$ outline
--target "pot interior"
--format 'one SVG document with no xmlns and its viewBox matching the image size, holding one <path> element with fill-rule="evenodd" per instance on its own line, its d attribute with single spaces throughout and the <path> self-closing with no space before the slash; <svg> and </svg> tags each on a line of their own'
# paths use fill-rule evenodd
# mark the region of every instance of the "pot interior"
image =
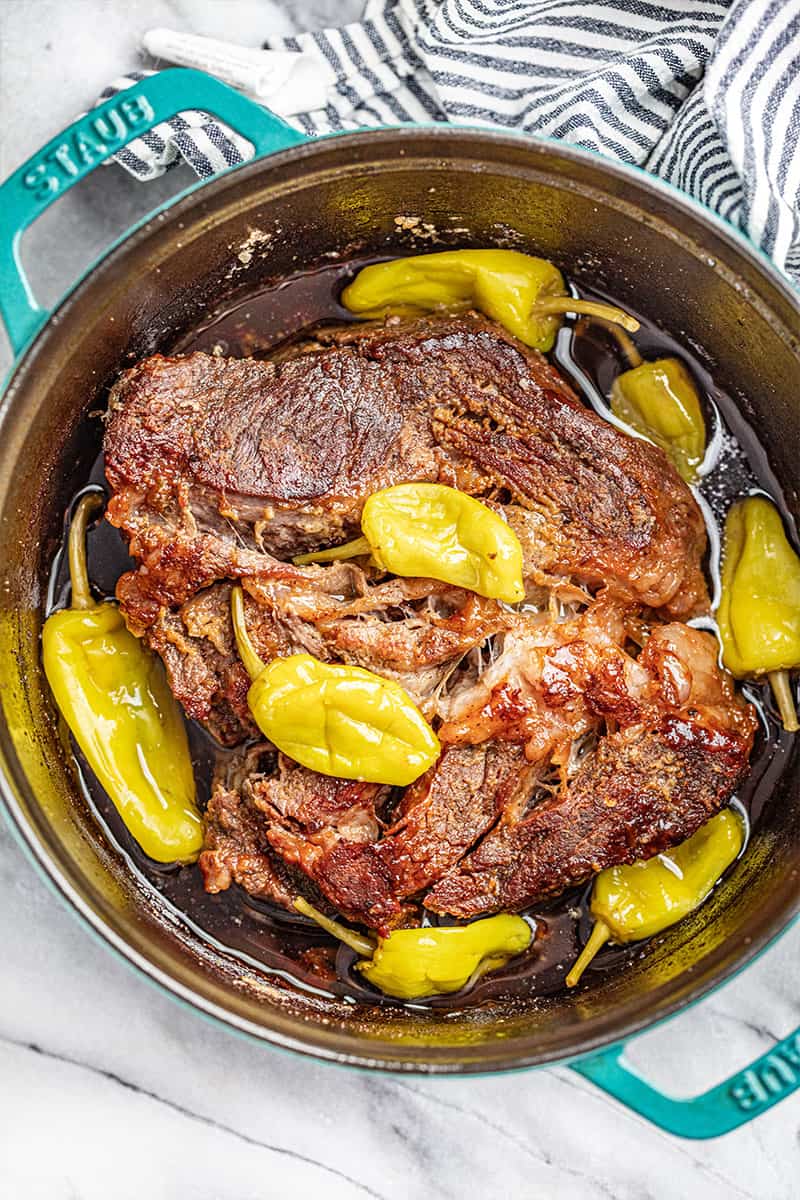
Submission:
<svg viewBox="0 0 800 1200">
<path fill-rule="evenodd" d="M 163 904 L 94 819 L 77 783 L 40 667 L 38 638 L 47 577 L 68 500 L 87 475 L 100 437 L 87 434 L 86 414 L 104 406 L 108 386 L 126 364 L 181 343 L 224 300 L 259 292 L 271 281 L 333 261 L 452 247 L 502 245 L 551 257 L 571 276 L 648 315 L 700 355 L 720 386 L 736 399 L 743 421 L 754 424 L 791 513 L 797 514 L 796 464 L 800 455 L 800 314 L 787 284 L 720 226 L 683 205 L 676 196 L 600 159 L 525 139 L 467 131 L 410 129 L 336 137 L 242 168 L 178 202 L 116 249 L 74 291 L 22 361 L 3 400 L 0 446 L 0 523 L 4 584 L 0 606 L 0 673 L 5 727 L 0 736 L 11 819 L 60 890 L 107 939 L 149 974 L 205 1011 L 272 1042 L 367 1065 L 430 1070 L 488 1070 L 570 1057 L 619 1038 L 681 1007 L 730 974 L 787 924 L 800 905 L 800 798 L 786 748 L 777 749 L 769 769 L 773 787 L 747 853 L 706 905 L 617 970 L 594 975 L 592 988 L 544 1000 L 492 1002 L 459 1014 L 354 1005 L 307 992 L 214 944 Z"/>
</svg>

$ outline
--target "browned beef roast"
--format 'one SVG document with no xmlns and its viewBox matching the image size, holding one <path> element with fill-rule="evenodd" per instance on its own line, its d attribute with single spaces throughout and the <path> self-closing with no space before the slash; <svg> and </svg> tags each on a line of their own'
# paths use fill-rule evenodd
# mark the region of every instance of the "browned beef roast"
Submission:
<svg viewBox="0 0 800 1200">
<path fill-rule="evenodd" d="M 299 889 L 325 898 L 347 917 L 383 931 L 419 918 L 419 905 L 463 917 L 526 905 L 575 885 L 606 865 L 649 856 L 684 839 L 726 801 L 746 767 L 755 720 L 717 664 L 714 640 L 682 624 L 660 625 L 651 610 L 687 616 L 708 606 L 701 566 L 705 532 L 691 493 L 659 450 L 626 436 L 584 408 L 551 365 L 488 321 L 471 316 L 325 331 L 314 348 L 271 363 L 207 358 L 148 359 L 122 377 L 113 392 L 106 441 L 110 519 L 126 533 L 139 568 L 120 579 L 118 594 L 127 620 L 164 658 L 172 688 L 187 710 L 230 746 L 255 735 L 246 700 L 249 681 L 236 653 L 229 612 L 231 578 L 244 580 L 248 628 L 264 660 L 299 651 L 368 667 L 402 683 L 441 730 L 442 758 L 394 804 L 387 789 L 319 776 L 283 758 L 218 784 L 206 816 L 206 846 L 199 862 L 211 892 L 235 883 L 287 907 Z M 521 538 L 529 598 L 545 605 L 522 613 L 430 580 L 385 579 L 363 562 L 297 568 L 278 558 L 337 542 L 356 532 L 364 499 L 379 487 L 416 478 L 450 483 L 499 506 Z M 630 650 L 630 620 L 647 643 L 640 655 Z"/>
<path fill-rule="evenodd" d="M 448 744 L 436 765 L 406 791 L 389 828 L 380 837 L 376 821 L 377 789 L 323 778 L 283 760 L 279 775 L 248 779 L 242 792 L 266 819 L 258 836 L 286 862 L 301 871 L 344 915 L 385 931 L 412 918 L 411 900 L 418 896 L 432 910 L 462 917 L 527 906 L 580 883 L 605 866 L 648 857 L 684 840 L 727 801 L 746 767 L 755 727 L 754 711 L 736 694 L 729 676 L 718 667 L 716 642 L 710 635 L 677 623 L 656 626 L 636 659 L 616 644 L 620 620 L 603 600 L 578 618 L 546 623 L 519 617 L 521 628 L 505 636 L 511 644 L 463 695 L 459 744 Z M 618 731 L 600 736 L 596 750 L 572 764 L 573 750 L 588 733 L 601 734 L 607 718 Z M 485 692 L 493 719 L 487 728 L 487 707 L 473 698 Z"/>
<path fill-rule="evenodd" d="M 326 331 L 319 338 L 331 346 L 277 362 L 225 360 L 198 353 L 182 358 L 151 357 L 124 374 L 113 389 L 105 441 L 107 475 L 113 491 L 107 517 L 130 537 L 130 551 L 142 566 L 120 580 L 117 593 L 131 627 L 139 631 L 154 623 L 162 606 L 174 607 L 216 579 L 246 576 L 294 580 L 303 576 L 272 558 L 339 542 L 357 531 L 363 502 L 375 490 L 402 481 L 433 480 L 451 484 L 478 496 L 509 494 L 508 516 L 524 544 L 526 576 L 540 582 L 568 577 L 578 584 L 605 587 L 681 616 L 705 604 L 707 590 L 698 566 L 706 535 L 697 504 L 664 454 L 646 442 L 628 437 L 585 407 L 546 359 L 483 318 L 465 316 Z"/>
<path fill-rule="evenodd" d="M 572 637 L 571 622 L 564 622 L 566 656 L 560 660 L 560 697 L 566 695 L 576 717 L 587 707 L 599 718 L 610 718 L 618 732 L 605 734 L 571 779 L 563 779 L 556 793 L 529 811 L 510 804 L 488 836 L 425 896 L 425 905 L 435 911 L 460 916 L 524 907 L 578 884 L 606 866 L 648 858 L 686 839 L 727 802 L 746 770 L 756 725 L 753 708 L 737 695 L 730 676 L 718 666 L 716 640 L 707 633 L 676 623 L 655 627 L 637 660 L 597 636 L 600 628 L 608 635 L 609 615 L 594 621 L 589 611 L 579 622 L 594 633 L 591 665 Z M 538 677 L 546 690 L 554 676 L 545 669 Z M 558 661 L 558 650 L 541 664 Z"/>
</svg>

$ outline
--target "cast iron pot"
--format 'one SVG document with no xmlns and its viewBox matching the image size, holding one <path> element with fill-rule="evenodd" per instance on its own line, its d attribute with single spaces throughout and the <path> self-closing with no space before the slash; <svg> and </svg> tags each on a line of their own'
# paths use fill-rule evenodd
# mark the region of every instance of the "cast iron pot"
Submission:
<svg viewBox="0 0 800 1200">
<path fill-rule="evenodd" d="M 0 637 L 2 803 L 14 831 L 64 899 L 104 941 L 162 987 L 222 1023 L 268 1043 L 334 1061 L 385 1070 L 449 1074 L 488 1072 L 564 1061 L 660 1125 L 685 1136 L 713 1136 L 738 1126 L 800 1086 L 800 1032 L 749 1068 L 702 1096 L 685 1102 L 664 1096 L 624 1065 L 623 1042 L 704 995 L 739 970 L 791 923 L 800 908 L 800 789 L 791 771 L 782 774 L 747 853 L 710 902 L 622 971 L 594 977 L 591 988 L 544 1001 L 502 1005 L 447 1020 L 402 1009 L 355 1007 L 303 994 L 207 942 L 162 909 L 90 815 L 61 740 L 40 663 L 39 645 L 44 581 L 64 510 L 94 451 L 81 433 L 83 415 L 104 403 L 105 387 L 128 362 L 172 345 L 233 289 L 244 291 L 340 255 L 402 253 L 428 245 L 402 217 L 417 217 L 436 228 L 439 246 L 515 244 L 553 259 L 576 280 L 588 279 L 708 352 L 717 378 L 757 427 L 791 507 L 800 449 L 800 309 L 797 296 L 769 262 L 730 227 L 647 175 L 582 151 L 529 137 L 441 126 L 383 129 L 309 141 L 237 93 L 194 71 L 169 71 L 140 83 L 84 117 L 16 172 L 0 190 L 0 307 L 18 358 L 0 408 L 0 555 L 3 566 Z M 16 252 L 20 233 L 53 199 L 121 144 L 179 111 L 198 107 L 220 117 L 255 143 L 256 161 L 194 187 L 130 231 L 80 282 L 51 315 L 35 306 Z"/>
</svg>

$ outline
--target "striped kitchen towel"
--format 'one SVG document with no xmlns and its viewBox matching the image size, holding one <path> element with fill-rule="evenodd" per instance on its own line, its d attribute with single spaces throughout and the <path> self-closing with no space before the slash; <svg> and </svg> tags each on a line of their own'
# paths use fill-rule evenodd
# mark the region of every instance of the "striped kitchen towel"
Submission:
<svg viewBox="0 0 800 1200">
<path fill-rule="evenodd" d="M 361 21 L 341 28 L 270 40 L 268 47 L 313 54 L 332 78 L 325 106 L 290 119 L 308 134 L 397 122 L 446 121 L 523 130 L 582 146 L 643 167 L 678 186 L 745 231 L 785 271 L 800 280 L 800 0 L 673 0 L 666 4 L 636 0 L 371 0 Z M 182 155 L 201 177 L 246 158 L 252 151 L 236 134 L 200 113 L 183 114 L 121 150 L 116 159 L 140 178 L 153 177 Z M 106 96 L 142 76 L 133 74 L 115 82 Z"/>
</svg>

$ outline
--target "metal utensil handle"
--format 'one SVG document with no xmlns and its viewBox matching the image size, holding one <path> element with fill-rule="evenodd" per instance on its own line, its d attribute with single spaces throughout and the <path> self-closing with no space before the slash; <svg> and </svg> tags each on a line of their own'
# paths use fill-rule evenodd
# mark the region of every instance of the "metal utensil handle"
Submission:
<svg viewBox="0 0 800 1200">
<path fill-rule="evenodd" d="M 219 81 L 199 71 L 177 68 L 163 71 L 120 92 L 73 123 L 14 172 L 0 188 L 0 312 L 15 354 L 19 353 L 47 319 L 48 314 L 36 301 L 20 260 L 20 244 L 23 231 L 62 194 L 133 139 L 184 110 L 200 109 L 218 118 L 254 144 L 256 156 L 269 154 L 306 140 L 304 136 L 264 108 Z"/>
<path fill-rule="evenodd" d="M 684 1138 L 705 1139 L 720 1136 L 749 1122 L 800 1088 L 800 1028 L 745 1068 L 699 1096 L 683 1099 L 676 1098 L 661 1091 L 624 1061 L 624 1047 L 618 1046 L 592 1057 L 571 1064 L 572 1068 L 625 1105 L 663 1129 Z"/>
</svg>

